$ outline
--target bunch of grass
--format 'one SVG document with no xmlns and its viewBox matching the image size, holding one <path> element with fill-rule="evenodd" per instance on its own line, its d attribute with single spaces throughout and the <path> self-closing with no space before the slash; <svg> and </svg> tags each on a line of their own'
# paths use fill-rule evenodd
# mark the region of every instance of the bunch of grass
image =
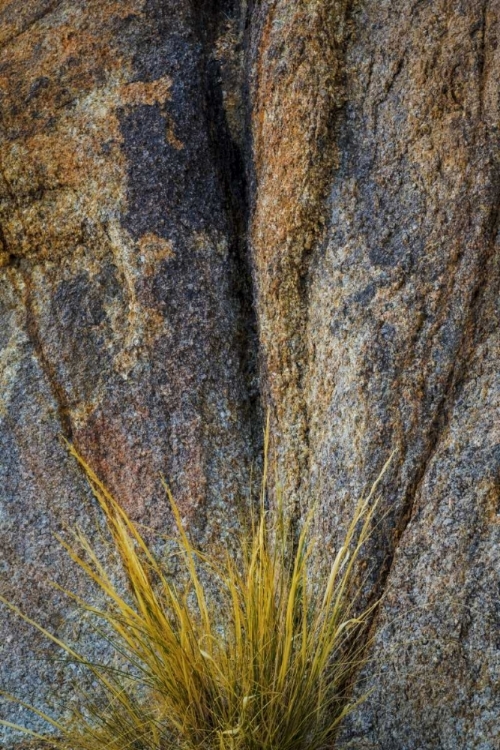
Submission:
<svg viewBox="0 0 500 750">
<path fill-rule="evenodd" d="M 106 520 L 125 573 L 128 589 L 125 595 L 113 582 L 87 539 L 78 534 L 78 544 L 63 543 L 72 560 L 96 583 L 109 604 L 100 610 L 81 600 L 77 602 L 102 624 L 97 629 L 119 655 L 121 667 L 94 663 L 23 615 L 87 671 L 98 690 L 96 698 L 85 694 L 70 718 L 56 719 L 37 709 L 31 709 L 51 725 L 56 734 L 47 736 L 24 730 L 53 747 L 65 750 L 196 750 L 317 750 L 332 742 L 339 723 L 354 706 L 348 700 L 349 685 L 363 660 L 368 611 L 358 613 L 357 592 L 353 590 L 355 563 L 369 532 L 375 506 L 374 489 L 358 505 L 344 541 L 329 570 L 321 576 L 313 557 L 312 514 L 296 537 L 278 500 L 273 523 L 264 509 L 264 486 L 260 511 L 240 541 L 240 554 L 210 557 L 195 549 L 184 529 L 177 506 L 167 489 L 176 524 L 177 555 L 185 574 L 185 584 L 174 583 L 165 563 L 155 557 L 132 521 L 83 459 L 69 448 L 85 470 Z"/>
</svg>

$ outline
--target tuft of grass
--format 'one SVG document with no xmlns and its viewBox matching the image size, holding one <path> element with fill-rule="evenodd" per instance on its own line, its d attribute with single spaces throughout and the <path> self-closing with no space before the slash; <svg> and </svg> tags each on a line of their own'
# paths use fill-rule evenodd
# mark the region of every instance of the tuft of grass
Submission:
<svg viewBox="0 0 500 750">
<path fill-rule="evenodd" d="M 61 750 L 318 750 L 332 743 L 338 725 L 353 707 L 348 698 L 353 677 L 364 659 L 367 621 L 376 604 L 360 614 L 354 574 L 357 557 L 368 537 L 376 503 L 373 496 L 377 486 L 358 504 L 344 541 L 329 570 L 321 571 L 313 560 L 312 512 L 297 535 L 292 532 L 279 493 L 273 518 L 264 510 L 265 488 L 264 483 L 259 512 L 247 534 L 242 533 L 237 555 L 208 556 L 196 549 L 185 532 L 177 506 L 166 487 L 176 524 L 176 556 L 184 575 L 184 583 L 174 582 L 166 563 L 155 557 L 132 521 L 88 465 L 70 445 L 70 451 L 84 469 L 103 512 L 126 577 L 128 591 L 121 592 L 99 560 L 88 539 L 77 532 L 75 544 L 62 543 L 71 558 L 104 594 L 108 605 L 100 610 L 70 594 L 97 622 L 96 630 L 113 648 L 118 658 L 114 665 L 95 664 L 2 600 L 64 650 L 69 658 L 87 669 L 94 691 L 81 693 L 79 707 L 69 717 L 56 719 L 35 708 L 29 707 L 55 730 L 55 736 L 45 737 L 25 729 L 27 733 Z M 4 721 L 3 725 L 23 729 Z"/>
</svg>

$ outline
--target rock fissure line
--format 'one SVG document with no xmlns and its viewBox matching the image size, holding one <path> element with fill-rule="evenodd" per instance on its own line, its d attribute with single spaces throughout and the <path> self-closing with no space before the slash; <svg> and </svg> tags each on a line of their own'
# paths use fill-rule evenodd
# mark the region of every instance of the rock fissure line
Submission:
<svg viewBox="0 0 500 750">
<path fill-rule="evenodd" d="M 26 328 L 36 356 L 47 381 L 56 405 L 59 420 L 64 438 L 71 441 L 73 437 L 73 429 L 71 419 L 71 410 L 63 387 L 59 382 L 54 367 L 46 353 L 40 336 L 36 313 L 34 309 L 33 294 L 34 294 L 32 280 L 29 272 L 23 270 L 22 275 L 25 290 L 24 297 L 24 303 L 26 314 Z"/>
<path fill-rule="evenodd" d="M 15 252 L 15 248 L 10 247 L 5 238 L 3 229 L 0 225 L 0 241 L 9 253 L 9 260 L 7 264 L 15 269 L 15 274 L 13 278 L 13 285 L 22 301 L 26 316 L 26 331 L 33 347 L 34 353 L 45 376 L 56 405 L 57 412 L 64 435 L 67 439 L 71 439 L 73 434 L 70 416 L 70 409 L 63 388 L 59 383 L 55 373 L 55 370 L 45 352 L 39 333 L 36 315 L 33 304 L 31 273 L 24 258 Z M 19 209 L 19 201 L 0 163 L 0 174 L 13 207 L 17 209 L 19 222 L 22 227 L 25 237 L 29 236 L 26 228 L 23 223 Z M 20 285 L 16 277 L 18 273 L 23 281 Z"/>
<path fill-rule="evenodd" d="M 29 21 L 25 26 L 16 33 L 9 37 L 7 39 L 0 43 L 0 51 L 6 47 L 13 41 L 14 41 L 31 29 L 35 25 L 39 22 L 44 19 L 57 10 L 59 6 L 63 4 L 64 0 L 54 0 L 48 7 L 42 10 L 31 19 Z"/>
<path fill-rule="evenodd" d="M 206 120 L 214 161 L 227 214 L 230 256 L 232 260 L 231 289 L 239 313 L 237 340 L 240 373 L 248 392 L 248 405 L 245 412 L 251 426 L 253 444 L 261 446 L 263 421 L 258 371 L 258 330 L 250 252 L 249 224 L 250 220 L 250 202 L 249 175 L 251 171 L 250 101 L 247 80 L 249 33 L 248 21 L 251 11 L 246 2 L 228 2 L 224 0 L 214 0 L 211 4 L 211 25 L 207 29 L 200 29 L 199 33 L 204 45 L 204 73 L 206 84 Z M 238 46 L 242 48 L 238 81 L 225 81 L 221 61 L 217 60 L 215 47 L 225 23 L 234 23 L 239 37 Z M 237 86 L 242 101 L 239 116 L 242 140 L 237 142 L 229 124 L 224 98 L 233 92 L 223 90 L 225 82 L 229 87 Z"/>
<path fill-rule="evenodd" d="M 488 244 L 488 250 L 477 264 L 476 283 L 469 294 L 468 314 L 462 327 L 462 339 L 449 372 L 440 401 L 428 430 L 429 442 L 426 452 L 422 457 L 413 481 L 407 490 L 406 495 L 401 507 L 401 513 L 394 532 L 394 543 L 392 549 L 386 557 L 379 576 L 377 596 L 386 593 L 398 549 L 402 539 L 412 520 L 423 482 L 452 416 L 453 410 L 458 399 L 464 374 L 471 355 L 475 332 L 480 320 L 480 310 L 482 306 L 482 293 L 487 287 L 488 278 L 487 271 L 491 259 L 496 249 L 496 241 L 500 226 L 500 186 L 497 192 L 496 205 L 492 212 L 490 240 Z M 379 612 L 376 611 L 370 627 L 371 634 L 376 629 Z"/>
</svg>

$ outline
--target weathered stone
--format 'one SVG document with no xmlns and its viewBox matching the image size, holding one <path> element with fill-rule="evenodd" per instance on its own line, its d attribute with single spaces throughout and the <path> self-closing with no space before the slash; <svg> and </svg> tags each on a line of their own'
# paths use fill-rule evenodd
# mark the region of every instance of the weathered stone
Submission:
<svg viewBox="0 0 500 750">
<path fill-rule="evenodd" d="M 188 2 L 142 0 L 41 3 L 23 1 L 0 5 L 0 233 L 1 404 L 3 593 L 44 623 L 47 610 L 52 630 L 71 638 L 72 609 L 43 584 L 55 577 L 72 589 L 79 586 L 52 534 L 64 525 L 88 525 L 89 498 L 82 478 L 66 458 L 58 435 L 69 437 L 138 521 L 166 532 L 171 516 L 159 477 L 167 477 L 192 532 L 207 539 L 225 533 L 237 520 L 237 510 L 248 490 L 254 439 L 261 432 L 256 420 L 255 351 L 247 265 L 241 253 L 244 177 L 237 174 L 238 146 L 231 141 L 220 145 L 215 136 L 229 137 L 214 45 L 230 24 L 236 40 L 240 23 L 237 11 L 221 16 L 213 7 L 206 25 Z M 2 618 L 2 687 L 40 706 L 62 673 L 32 656 L 41 645 L 29 627 Z M 227 183 L 235 185 L 231 201 L 227 196 Z M 233 126 L 240 115 L 233 106 Z M 233 61 L 233 80 L 240 69 Z"/>
<path fill-rule="evenodd" d="M 299 505 L 301 491 L 307 494 L 309 457 L 308 442 L 308 417 L 304 386 L 307 364 L 308 272 L 315 248 L 321 245 L 325 235 L 326 205 L 330 179 L 339 157 L 336 138 L 337 116 L 343 102 L 343 42 L 346 31 L 346 2 L 301 2 L 293 3 L 283 2 L 262 2 L 256 10 L 252 54 L 253 211 L 251 228 L 252 256 L 255 270 L 257 306 L 265 388 L 272 415 L 278 462 L 290 505 Z"/>
<path fill-rule="evenodd" d="M 318 531 L 325 554 L 332 556 L 358 497 L 369 488 L 393 450 L 395 454 L 382 487 L 380 522 L 366 556 L 372 594 L 387 593 L 375 630 L 374 661 L 364 676 L 375 692 L 342 733 L 356 747 L 395 749 L 496 747 L 500 730 L 498 560 L 499 393 L 498 360 L 499 230 L 498 45 L 500 6 L 484 2 L 365 3 L 324 2 L 308 3 L 260 3 L 253 47 L 254 218 L 252 234 L 265 391 L 275 419 L 276 451 L 294 501 L 303 507 L 319 497 Z"/>
<path fill-rule="evenodd" d="M 44 583 L 58 569 L 62 584 L 84 587 L 63 565 L 50 531 L 77 521 L 90 529 L 92 500 L 56 438 L 61 432 L 70 437 L 136 518 L 155 528 L 169 527 L 169 516 L 157 481 L 160 471 L 168 476 L 191 529 L 207 543 L 234 523 L 234 507 L 248 486 L 248 468 L 258 448 L 261 427 L 255 378 L 256 342 L 252 295 L 259 329 L 260 394 L 273 422 L 273 451 L 296 519 L 318 498 L 317 534 L 326 560 L 334 554 L 354 505 L 395 451 L 381 488 L 378 524 L 359 571 L 366 598 L 386 594 L 372 628 L 374 656 L 354 690 L 374 689 L 369 700 L 345 723 L 341 739 L 354 747 L 387 750 L 494 750 L 500 739 L 499 383 L 499 41 L 500 5 L 492 0 L 296 0 L 240 0 L 133 0 L 78 3 L 27 0 L 0 4 L 0 362 L 4 572 L 7 594 L 69 638 L 74 616 L 56 597 L 40 603 Z M 10 619 L 4 622 L 2 671 L 27 700 L 44 699 L 52 668 L 30 662 L 30 633 Z"/>
</svg>

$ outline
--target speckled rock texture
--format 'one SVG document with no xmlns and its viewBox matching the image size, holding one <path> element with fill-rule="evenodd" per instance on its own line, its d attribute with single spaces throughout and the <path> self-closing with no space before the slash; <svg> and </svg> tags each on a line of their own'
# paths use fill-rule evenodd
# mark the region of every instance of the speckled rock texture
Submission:
<svg viewBox="0 0 500 750">
<path fill-rule="evenodd" d="M 366 600 L 385 594 L 371 630 L 371 659 L 353 692 L 373 691 L 342 728 L 337 746 L 369 750 L 494 750 L 500 746 L 500 3 L 496 0 L 151 0 L 17 1 L 0 3 L 0 403 L 2 585 L 9 595 L 64 636 L 79 637 L 78 616 L 45 583 L 51 577 L 79 589 L 52 534 L 76 522 L 91 530 L 94 510 L 83 480 L 58 440 L 60 433 L 72 439 L 137 520 L 161 530 L 171 524 L 157 476 L 168 476 L 190 529 L 206 544 L 232 526 L 245 501 L 251 464 L 259 454 L 263 406 L 273 417 L 273 449 L 296 521 L 318 499 L 317 538 L 326 561 L 334 555 L 354 505 L 394 454 L 381 486 L 378 524 L 359 571 Z M 11 617 L 1 619 L 2 681 L 30 700 L 42 700 L 64 673 L 36 656 L 41 645 Z M 6 734 L 3 747 L 13 748 L 14 737 Z"/>
<path fill-rule="evenodd" d="M 294 503 L 304 506 L 319 497 L 318 535 L 327 554 L 333 554 L 356 499 L 373 481 L 392 452 L 396 451 L 383 486 L 379 525 L 365 558 L 370 591 L 386 594 L 373 628 L 372 661 L 357 690 L 373 689 L 371 696 L 344 728 L 342 739 L 353 747 L 387 750 L 492 749 L 500 744 L 500 350 L 499 327 L 500 258 L 499 245 L 500 154 L 499 150 L 500 4 L 495 2 L 377 2 L 260 3 L 252 53 L 252 101 L 255 181 L 252 237 L 266 394 L 275 417 L 278 456 L 288 480 Z"/>
<path fill-rule="evenodd" d="M 81 586 L 53 534 L 78 523 L 91 532 L 90 502 L 83 479 L 67 459 L 59 435 L 71 439 L 136 520 L 165 533 L 171 521 L 160 477 L 167 477 L 187 523 L 201 541 L 219 536 L 234 524 L 248 488 L 255 433 L 260 440 L 256 401 L 256 328 L 252 318 L 250 267 L 241 245 L 245 215 L 245 187 L 241 153 L 242 107 L 235 81 L 240 78 L 240 13 L 208 6 L 203 13 L 183 0 L 56 2 L 20 0 L 0 3 L 0 368 L 1 538 L 2 593 L 36 617 L 70 639 L 75 625 L 67 604 L 44 583 L 53 578 L 70 588 Z M 2 687 L 40 705 L 54 687 L 53 666 L 45 661 L 42 641 L 2 610 L 0 637 Z M 12 721 L 26 720 L 19 710 L 9 711 Z M 221 80 L 229 99 L 225 109 Z"/>
</svg>

